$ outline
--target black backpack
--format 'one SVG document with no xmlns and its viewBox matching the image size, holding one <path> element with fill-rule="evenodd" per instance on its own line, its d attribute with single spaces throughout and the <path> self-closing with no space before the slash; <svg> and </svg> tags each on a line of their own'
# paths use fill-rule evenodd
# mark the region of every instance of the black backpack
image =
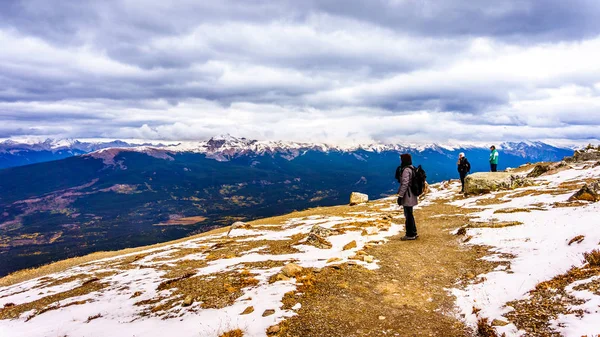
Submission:
<svg viewBox="0 0 600 337">
<path fill-rule="evenodd" d="M 425 188 L 426 182 L 426 178 L 427 178 L 425 170 L 423 169 L 421 165 L 420 164 L 417 168 L 413 168 L 413 178 L 411 182 L 411 191 L 417 196 L 419 196 L 423 194 Z"/>
<path fill-rule="evenodd" d="M 413 173 L 413 177 L 411 181 L 411 191 L 414 195 L 419 196 L 423 194 L 426 182 L 426 173 L 420 164 L 417 168 L 412 167 Z M 402 175 L 402 170 L 400 166 L 396 170 L 395 177 L 398 182 L 401 183 Z"/>
</svg>

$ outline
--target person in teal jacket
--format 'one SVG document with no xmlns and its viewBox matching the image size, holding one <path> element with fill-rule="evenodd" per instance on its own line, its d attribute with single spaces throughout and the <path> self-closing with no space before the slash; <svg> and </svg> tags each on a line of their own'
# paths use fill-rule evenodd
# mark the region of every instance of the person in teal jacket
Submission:
<svg viewBox="0 0 600 337">
<path fill-rule="evenodd" d="M 498 159 L 499 155 L 497 150 L 496 150 L 495 146 L 492 145 L 490 148 L 491 152 L 489 162 L 490 162 L 491 172 L 497 172 Z"/>
</svg>

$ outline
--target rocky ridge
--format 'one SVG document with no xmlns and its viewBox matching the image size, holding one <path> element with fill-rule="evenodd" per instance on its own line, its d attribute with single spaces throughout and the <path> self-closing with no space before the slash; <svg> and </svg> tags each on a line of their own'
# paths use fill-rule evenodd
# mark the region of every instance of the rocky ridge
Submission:
<svg viewBox="0 0 600 337">
<path fill-rule="evenodd" d="M 600 299 L 595 287 L 600 276 L 594 253 L 599 247 L 600 233 L 597 215 L 600 203 L 592 200 L 568 200 L 586 184 L 592 185 L 600 179 L 600 170 L 590 162 L 577 162 L 558 172 L 547 172 L 531 178 L 531 184 L 468 197 L 459 194 L 459 183 L 454 181 L 432 185 L 416 211 L 420 240 L 408 243 L 399 241 L 403 221 L 402 214 L 393 197 L 356 205 L 314 209 L 281 217 L 254 221 L 161 245 L 76 259 L 34 270 L 14 274 L 0 281 L 0 335 L 35 336 L 40 334 L 101 336 L 159 335 L 160 331 L 178 331 L 179 335 L 225 336 L 233 331 L 244 336 L 361 336 L 428 335 L 463 336 L 475 333 L 478 324 L 495 334 L 517 335 L 580 336 L 594 333 L 594 324 L 600 317 L 597 303 Z M 534 172 L 535 164 L 513 170 L 510 175 L 524 177 Z"/>
</svg>

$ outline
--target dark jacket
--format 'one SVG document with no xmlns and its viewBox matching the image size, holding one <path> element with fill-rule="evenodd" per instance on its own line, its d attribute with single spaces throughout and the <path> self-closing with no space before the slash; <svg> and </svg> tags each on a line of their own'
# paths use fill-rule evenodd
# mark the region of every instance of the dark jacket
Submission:
<svg viewBox="0 0 600 337">
<path fill-rule="evenodd" d="M 468 173 L 470 170 L 471 166 L 467 158 L 465 157 L 461 158 L 460 158 L 458 162 L 458 172 L 461 173 Z"/>
</svg>

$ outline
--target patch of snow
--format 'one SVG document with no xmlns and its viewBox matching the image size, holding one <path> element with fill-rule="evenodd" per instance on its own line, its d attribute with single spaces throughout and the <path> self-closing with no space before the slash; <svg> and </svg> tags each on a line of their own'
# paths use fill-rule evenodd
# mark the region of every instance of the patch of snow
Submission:
<svg viewBox="0 0 600 337">
<path fill-rule="evenodd" d="M 490 247 L 494 255 L 485 258 L 491 261 L 510 261 L 510 273 L 501 268 L 480 276 L 485 278 L 483 282 L 469 285 L 464 289 L 452 289 L 451 292 L 457 297 L 456 303 L 466 322 L 472 326 L 476 325 L 477 317 L 473 312 L 473 306 L 481 310 L 478 316 L 504 320 L 503 315 L 511 310 L 505 303 L 515 300 L 526 298 L 528 292 L 539 283 L 566 272 L 573 266 L 582 266 L 582 253 L 595 249 L 600 239 L 600 217 L 600 202 L 579 207 L 552 208 L 551 204 L 558 201 L 565 201 L 572 193 L 556 195 L 545 194 L 533 196 L 529 195 L 518 197 L 508 195 L 503 199 L 510 200 L 505 203 L 489 205 L 476 205 L 474 202 L 494 195 L 475 197 L 450 203 L 461 207 L 484 209 L 471 215 L 477 221 L 488 221 L 493 218 L 503 222 L 520 221 L 522 225 L 497 228 L 469 228 L 467 234 L 473 236 L 467 245 L 481 245 Z M 598 176 L 600 170 L 569 170 L 540 178 L 554 186 L 567 181 Z M 521 334 L 513 324 L 503 327 L 497 327 L 498 333 L 505 333 L 509 336 L 517 336 Z M 584 317 L 579 325 L 569 327 L 567 336 L 580 336 L 578 327 L 585 327 L 589 319 Z M 528 213 L 494 213 L 497 209 L 534 208 Z M 574 237 L 581 234 L 585 235 L 585 240 L 579 244 L 568 245 L 568 241 Z M 573 322 L 574 317 L 570 316 L 559 319 L 560 322 Z M 586 304 L 592 306 L 599 300 L 598 296 Z M 589 320 L 597 319 L 597 310 L 590 315 Z M 548 190 L 548 187 L 538 186 L 539 190 Z M 542 203 L 544 210 L 535 210 Z M 520 188 L 514 194 L 524 191 Z M 586 333 L 599 333 L 587 330 Z M 576 293 L 581 296 L 590 294 Z M 505 256 L 515 256 L 510 259 Z"/>
</svg>

